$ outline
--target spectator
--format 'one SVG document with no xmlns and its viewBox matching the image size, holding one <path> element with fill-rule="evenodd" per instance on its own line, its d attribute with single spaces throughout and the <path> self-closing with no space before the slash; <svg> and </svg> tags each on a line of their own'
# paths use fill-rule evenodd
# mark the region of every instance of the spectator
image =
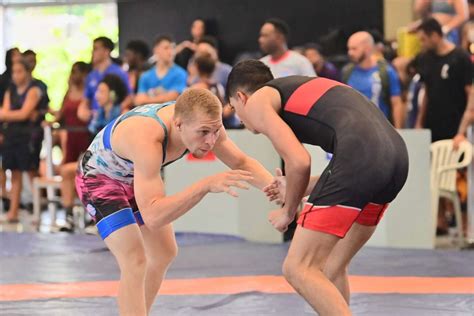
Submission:
<svg viewBox="0 0 474 316">
<path fill-rule="evenodd" d="M 199 88 L 206 89 L 210 91 L 217 96 L 221 103 L 224 103 L 225 97 L 225 90 L 221 83 L 216 82 L 212 79 L 212 75 L 214 72 L 216 64 L 215 58 L 208 54 L 199 54 L 194 61 L 198 74 L 197 78 L 197 82 L 190 87 L 195 88 Z M 234 112 L 230 106 L 226 104 L 223 108 L 223 124 L 225 128 L 240 128 L 241 126 L 240 119 L 236 116 Z"/>
<path fill-rule="evenodd" d="M 32 69 L 32 73 L 35 70 L 37 63 L 36 53 L 33 50 L 29 49 L 25 51 L 24 51 L 22 55 L 25 60 L 30 66 L 30 68 Z"/>
<path fill-rule="evenodd" d="M 94 136 L 110 122 L 116 118 L 121 114 L 121 108 L 120 104 L 124 101 L 127 96 L 127 87 L 123 82 L 120 77 L 114 74 L 107 74 L 98 85 L 96 93 L 96 99 L 99 105 L 99 107 L 90 123 L 88 128 L 90 133 Z"/>
<path fill-rule="evenodd" d="M 469 16 L 468 9 L 467 0 L 416 0 L 414 3 L 414 11 L 423 19 L 430 17 L 432 17 L 438 21 L 442 27 L 442 33 L 446 36 L 447 40 L 456 45 L 460 45 L 460 27 L 467 21 Z M 417 25 L 419 22 L 414 25 Z"/>
<path fill-rule="evenodd" d="M 77 116 L 78 108 L 82 100 L 84 94 L 86 77 L 90 71 L 90 65 L 83 62 L 75 62 L 72 67 L 69 79 L 68 89 L 64 98 L 61 109 L 56 115 L 56 119 L 61 122 L 62 129 L 60 133 L 62 152 L 63 150 L 63 159 L 60 168 L 60 175 L 62 176 L 61 191 L 62 204 L 66 212 L 66 225 L 59 230 L 64 231 L 73 231 L 73 213 L 74 199 L 76 195 L 75 190 L 75 182 L 74 180 L 77 167 L 77 161 L 80 155 L 85 152 L 90 143 L 90 134 L 87 129 L 87 124 L 80 120 Z"/>
<path fill-rule="evenodd" d="M 474 0 L 468 0 L 468 3 L 469 19 L 463 26 L 461 30 L 462 30 L 462 40 L 461 38 L 462 47 L 471 53 L 471 55 L 474 55 L 474 4 Z"/>
<path fill-rule="evenodd" d="M 338 70 L 335 65 L 326 60 L 322 54 L 322 50 L 320 45 L 315 43 L 309 43 L 304 46 L 303 55 L 310 61 L 313 66 L 314 70 L 318 75 L 318 76 L 338 81 L 340 80 L 340 75 Z"/>
<path fill-rule="evenodd" d="M 22 55 L 18 48 L 15 47 L 8 50 L 7 49 L 5 60 L 5 65 L 6 69 L 2 75 L 0 75 L 0 104 L 3 104 L 3 97 L 9 86 L 11 82 L 11 80 L 12 66 L 14 62 L 18 62 L 22 59 Z"/>
<path fill-rule="evenodd" d="M 181 67 L 185 69 L 188 65 L 190 60 L 195 53 L 197 44 L 202 37 L 206 34 L 206 23 L 202 18 L 197 18 L 192 23 L 190 32 L 191 34 L 191 40 L 186 40 L 177 45 L 176 50 L 175 63 Z"/>
<path fill-rule="evenodd" d="M 138 40 L 131 40 L 127 45 L 125 49 L 125 61 L 128 66 L 128 78 L 132 91 L 136 94 L 138 90 L 138 83 L 139 79 L 144 72 L 150 68 L 147 62 L 150 54 L 150 50 L 148 46 L 144 41 Z"/>
<path fill-rule="evenodd" d="M 41 89 L 41 99 L 38 106 L 35 110 L 38 114 L 34 122 L 34 126 L 32 136 L 33 145 L 38 154 L 41 150 L 42 142 L 44 137 L 44 133 L 43 128 L 41 124 L 44 121 L 46 113 L 49 111 L 49 104 L 50 100 L 48 94 L 48 87 L 42 80 L 38 79 L 33 76 L 32 79 L 35 84 Z M 29 49 L 25 51 L 22 55 L 24 60 L 29 64 L 32 74 L 37 66 L 37 56 L 34 51 Z"/>
<path fill-rule="evenodd" d="M 8 169 L 12 172 L 11 182 L 10 207 L 6 217 L 6 221 L 11 222 L 18 222 L 18 217 L 20 198 L 22 186 L 22 172 L 27 171 L 32 179 L 39 166 L 39 152 L 35 148 L 33 142 L 34 123 L 38 114 L 36 110 L 42 98 L 42 91 L 37 82 L 33 81 L 32 77 L 30 64 L 23 60 L 13 64 L 12 71 L 12 82 L 4 97 L 3 107 L 0 113 L 0 120 L 7 123 L 4 139 L 3 168 Z"/>
<path fill-rule="evenodd" d="M 198 43 L 196 47 L 196 52 L 195 56 L 206 55 L 210 55 L 214 59 L 215 63 L 215 68 L 213 72 L 211 77 L 213 81 L 220 84 L 225 88 L 227 83 L 228 76 L 232 68 L 229 64 L 224 63 L 219 60 L 217 40 L 213 37 L 209 36 L 204 36 Z M 197 70 L 192 60 L 188 68 L 189 76 L 188 81 L 190 85 L 196 83 L 197 77 Z"/>
<path fill-rule="evenodd" d="M 469 56 L 465 51 L 443 38 L 441 26 L 433 17 L 422 22 L 418 29 L 418 35 L 424 52 L 415 58 L 415 64 L 425 88 L 426 93 L 419 110 L 416 127 L 430 129 L 433 142 L 439 140 L 453 138 L 457 133 L 467 102 L 471 87 L 471 64 Z"/>
<path fill-rule="evenodd" d="M 470 125 L 474 123 L 474 89 L 471 88 L 470 95 L 468 100 L 468 104 L 464 113 L 456 135 L 454 138 L 454 148 L 458 148 L 459 145 L 462 141 L 466 140 L 466 133 L 469 126 Z"/>
<path fill-rule="evenodd" d="M 78 110 L 78 117 L 85 122 L 89 122 L 92 117 L 99 108 L 99 106 L 95 97 L 97 88 L 98 85 L 107 74 L 115 74 L 120 77 L 124 84 L 127 86 L 129 95 L 131 92 L 127 74 L 122 70 L 120 66 L 114 63 L 110 55 L 114 48 L 114 44 L 108 37 L 98 37 L 93 42 L 92 62 L 93 66 L 93 71 L 89 73 L 86 79 L 85 93 L 85 97 L 81 103 Z M 122 111 L 130 108 L 132 104 L 132 97 L 130 96 L 125 98 L 121 105 Z"/>
<path fill-rule="evenodd" d="M 267 55 L 260 59 L 264 63 L 270 68 L 275 78 L 284 77 L 293 75 L 316 76 L 313 67 L 307 58 L 295 52 L 288 50 L 288 46 L 287 43 L 289 35 L 289 28 L 285 21 L 274 18 L 266 21 L 260 29 L 259 44 L 262 51 Z"/>
<path fill-rule="evenodd" d="M 135 98 L 135 105 L 141 105 L 151 103 L 162 103 L 175 100 L 183 92 L 186 87 L 187 74 L 185 70 L 173 62 L 175 49 L 173 40 L 168 36 L 161 36 L 155 41 L 154 48 L 154 54 L 156 61 L 156 65 L 142 75 L 139 81 L 139 85 L 138 92 Z"/>
<path fill-rule="evenodd" d="M 351 63 L 344 67 L 342 73 L 342 81 L 354 88 L 363 94 L 376 105 L 391 122 L 395 128 L 403 128 L 405 120 L 406 111 L 401 99 L 401 91 L 399 79 L 397 74 L 393 67 L 384 60 L 378 60 L 374 53 L 374 42 L 372 36 L 367 32 L 356 32 L 348 39 L 348 53 Z"/>
<path fill-rule="evenodd" d="M 18 48 L 10 48 L 6 53 L 5 63 L 6 69 L 4 73 L 0 77 L 0 107 L 3 103 L 3 98 L 5 93 L 8 89 L 11 83 L 12 66 L 14 62 L 19 62 L 22 57 L 21 53 Z M 0 164 L 0 197 L 3 201 L 3 205 L 5 209 L 8 209 L 10 204 L 7 196 L 6 181 L 6 177 L 4 169 Z M 4 123 L 0 122 L 0 160 L 2 159 L 3 153 L 4 129 L 3 124 Z"/>
</svg>

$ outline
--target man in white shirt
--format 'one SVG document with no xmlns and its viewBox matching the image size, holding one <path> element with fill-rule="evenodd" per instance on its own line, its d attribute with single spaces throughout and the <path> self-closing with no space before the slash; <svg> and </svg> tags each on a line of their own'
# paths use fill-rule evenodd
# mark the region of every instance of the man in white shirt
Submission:
<svg viewBox="0 0 474 316">
<path fill-rule="evenodd" d="M 260 31 L 259 44 L 262 51 L 267 55 L 260 59 L 265 64 L 269 67 L 274 77 L 277 78 L 293 75 L 316 76 L 314 69 L 308 59 L 302 55 L 288 49 L 287 43 L 289 32 L 289 26 L 282 20 L 274 18 L 265 21 Z"/>
</svg>

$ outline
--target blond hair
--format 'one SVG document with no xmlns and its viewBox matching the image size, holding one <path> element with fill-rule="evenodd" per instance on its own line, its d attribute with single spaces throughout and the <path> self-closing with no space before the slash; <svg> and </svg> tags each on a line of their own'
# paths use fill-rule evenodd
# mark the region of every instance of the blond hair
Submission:
<svg viewBox="0 0 474 316">
<path fill-rule="evenodd" d="M 176 117 L 180 117 L 183 119 L 191 119 L 199 112 L 209 117 L 214 118 L 218 118 L 222 116 L 222 105 L 219 99 L 213 94 L 209 91 L 205 89 L 197 88 L 189 88 L 182 93 L 176 100 L 174 116 Z"/>
</svg>

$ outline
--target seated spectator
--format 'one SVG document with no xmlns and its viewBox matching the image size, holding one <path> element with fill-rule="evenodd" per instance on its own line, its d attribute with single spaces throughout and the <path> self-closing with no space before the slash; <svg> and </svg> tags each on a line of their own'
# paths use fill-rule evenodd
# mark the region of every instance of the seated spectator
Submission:
<svg viewBox="0 0 474 316">
<path fill-rule="evenodd" d="M 320 45 L 315 43 L 309 43 L 304 46 L 303 54 L 311 63 L 315 71 L 318 76 L 338 81 L 340 80 L 340 75 L 338 69 L 333 64 L 326 60 L 322 54 L 322 50 Z"/>
<path fill-rule="evenodd" d="M 75 175 L 77 167 L 77 162 L 80 155 L 85 152 L 90 143 L 90 134 L 87 128 L 87 124 L 78 118 L 77 113 L 80 104 L 84 94 L 85 84 L 85 80 L 91 69 L 90 65 L 83 62 L 75 62 L 72 67 L 69 79 L 68 89 L 64 98 L 61 109 L 56 114 L 56 120 L 60 122 L 63 129 L 60 131 L 61 145 L 63 153 L 63 159 L 60 168 L 60 175 L 62 176 L 61 191 L 61 196 L 62 204 L 66 212 L 66 225 L 59 230 L 64 231 L 68 231 L 72 232 L 74 229 L 73 212 L 74 200 L 76 195 L 75 184 Z"/>
<path fill-rule="evenodd" d="M 423 19 L 430 17 L 432 17 L 438 21 L 442 27 L 442 31 L 447 40 L 456 45 L 461 45 L 460 31 L 460 27 L 467 21 L 469 16 L 468 9 L 467 0 L 416 0 L 414 3 L 414 12 Z M 421 24 L 421 21 L 417 21 L 412 27 L 414 29 Z"/>
<path fill-rule="evenodd" d="M 225 89 L 221 84 L 217 82 L 212 79 L 212 75 L 215 69 L 216 63 L 215 59 L 209 54 L 201 54 L 195 58 L 194 63 L 196 67 L 198 74 L 197 78 L 197 82 L 190 87 L 195 88 L 199 88 L 206 89 L 210 91 L 219 98 L 219 100 L 224 104 L 225 96 Z M 240 128 L 241 124 L 235 113 L 229 105 L 225 105 L 223 109 L 223 123 L 225 128 Z"/>
<path fill-rule="evenodd" d="M 131 40 L 127 45 L 125 49 L 125 53 L 124 60 L 128 67 L 127 71 L 128 75 L 128 79 L 132 90 L 135 95 L 138 91 L 138 83 L 139 79 L 144 72 L 150 68 L 147 62 L 150 54 L 149 46 L 143 41 L 139 40 Z"/>
<path fill-rule="evenodd" d="M 12 174 L 11 178 L 10 207 L 6 215 L 6 221 L 11 222 L 18 222 L 19 209 L 22 186 L 22 172 L 28 171 L 31 181 L 39 166 L 39 151 L 36 150 L 33 143 L 34 122 L 37 118 L 38 114 L 36 110 L 41 101 L 42 95 L 42 91 L 37 82 L 33 81 L 30 64 L 23 60 L 13 63 L 12 72 L 12 82 L 4 97 L 3 107 L 0 113 L 0 120 L 6 123 L 4 138 L 3 167 L 7 170 L 11 170 Z"/>
<path fill-rule="evenodd" d="M 139 85 L 138 92 L 135 98 L 135 104 L 140 105 L 154 103 L 162 103 L 175 100 L 183 92 L 186 87 L 187 74 L 185 70 L 173 62 L 175 49 L 173 40 L 168 36 L 161 36 L 155 41 L 154 48 L 154 56 L 156 60 L 156 65 L 142 75 L 139 81 Z"/>
<path fill-rule="evenodd" d="M 127 87 L 119 76 L 112 74 L 107 74 L 102 80 L 97 87 L 96 97 L 99 107 L 98 111 L 95 114 L 90 123 L 88 128 L 93 137 L 108 124 L 121 114 L 121 104 L 127 96 Z"/>
<path fill-rule="evenodd" d="M 225 88 L 227 83 L 228 76 L 232 68 L 233 67 L 219 60 L 217 40 L 213 37 L 209 36 L 204 36 L 197 44 L 195 57 L 202 55 L 210 55 L 214 59 L 215 63 L 215 68 L 213 72 L 211 77 L 213 81 L 220 84 Z M 188 71 L 189 75 L 188 80 L 189 85 L 196 83 L 197 79 L 197 71 L 192 59 L 188 67 Z"/>
</svg>

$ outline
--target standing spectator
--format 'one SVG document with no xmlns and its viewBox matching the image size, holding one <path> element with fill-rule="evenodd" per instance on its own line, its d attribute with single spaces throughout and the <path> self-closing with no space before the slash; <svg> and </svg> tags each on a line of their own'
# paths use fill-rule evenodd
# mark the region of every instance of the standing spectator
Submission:
<svg viewBox="0 0 474 316">
<path fill-rule="evenodd" d="M 156 65 L 142 75 L 139 81 L 139 85 L 138 92 L 135 98 L 135 104 L 140 105 L 152 103 L 162 103 L 175 100 L 183 92 L 186 87 L 187 74 L 185 70 L 173 62 L 175 49 L 173 40 L 168 36 L 160 36 L 155 42 L 153 50 L 156 61 Z"/>
<path fill-rule="evenodd" d="M 425 88 L 426 93 L 419 110 L 416 127 L 430 129 L 433 142 L 440 140 L 453 138 L 457 133 L 467 102 L 471 87 L 471 62 L 467 53 L 450 42 L 443 38 L 441 26 L 438 21 L 433 18 L 428 18 L 422 22 L 418 29 L 418 34 L 424 52 L 416 57 L 415 64 Z"/>
<path fill-rule="evenodd" d="M 34 122 L 34 126 L 32 134 L 32 140 L 34 148 L 38 155 L 40 154 L 43 139 L 44 137 L 44 133 L 42 125 L 41 125 L 45 118 L 46 113 L 49 111 L 49 104 L 50 100 L 48 94 L 48 89 L 46 84 L 42 80 L 35 78 L 33 74 L 32 80 L 41 90 L 41 99 L 35 111 L 38 113 Z M 32 73 L 32 75 L 37 65 L 36 53 L 30 49 L 25 51 L 22 55 L 24 60 L 28 63 Z"/>
<path fill-rule="evenodd" d="M 149 66 L 147 62 L 150 54 L 150 50 L 148 46 L 144 41 L 138 40 L 131 40 L 127 45 L 125 49 L 125 57 L 124 55 L 125 62 L 128 66 L 128 78 L 132 91 L 136 94 L 138 90 L 138 81 L 144 71 L 148 70 Z"/>
<path fill-rule="evenodd" d="M 95 97 L 97 87 L 106 74 L 117 74 L 128 88 L 129 95 L 131 90 L 126 72 L 122 70 L 120 66 L 112 62 L 111 53 L 114 48 L 114 44 L 108 37 L 98 37 L 93 42 L 92 62 L 93 66 L 93 71 L 89 73 L 88 77 L 86 78 L 85 97 L 78 110 L 78 117 L 85 122 L 89 122 L 92 117 L 99 108 L 99 106 Z M 121 105 L 122 111 L 130 108 L 132 104 L 132 98 L 131 95 L 125 99 Z"/>
<path fill-rule="evenodd" d="M 202 37 L 206 34 L 206 23 L 202 18 L 198 18 L 193 21 L 190 31 L 191 35 L 191 40 L 186 40 L 177 45 L 176 50 L 175 63 L 181 67 L 185 69 L 188 65 L 190 60 L 195 53 L 197 44 Z"/>
<path fill-rule="evenodd" d="M 405 107 L 401 99 L 401 89 L 399 79 L 397 74 L 393 67 L 384 60 L 378 60 L 374 53 L 374 41 L 372 36 L 367 32 L 356 32 L 348 39 L 348 53 L 351 63 L 344 67 L 342 73 L 342 81 L 354 88 L 363 94 L 377 106 L 391 122 L 395 128 L 403 128 L 404 126 L 406 112 Z"/>
<path fill-rule="evenodd" d="M 0 104 L 3 104 L 3 97 L 9 86 L 11 82 L 12 70 L 12 66 L 14 62 L 18 62 L 22 59 L 22 55 L 19 49 L 15 47 L 10 49 L 6 51 L 5 61 L 5 65 L 6 69 L 2 75 L 0 75 Z"/>
<path fill-rule="evenodd" d="M 432 142 L 445 139 L 450 139 L 456 136 L 466 107 L 471 88 L 472 76 L 472 66 L 469 56 L 466 51 L 456 46 L 444 38 L 440 23 L 435 18 L 427 18 L 417 29 L 423 52 L 415 58 L 415 64 L 425 89 L 424 97 L 420 105 L 416 124 L 417 128 L 430 128 Z M 453 206 L 445 199 L 440 199 L 437 226 L 437 235 L 447 234 L 448 229 L 447 214 L 453 214 Z"/>
<path fill-rule="evenodd" d="M 3 103 L 3 98 L 5 93 L 8 89 L 11 83 L 12 71 L 12 67 L 13 63 L 20 61 L 22 57 L 21 53 L 18 48 L 10 48 L 6 53 L 5 63 L 6 69 L 4 73 L 0 77 L 0 108 Z M 9 200 L 7 197 L 6 181 L 6 177 L 4 169 L 0 163 L 0 199 L 1 197 L 3 201 L 3 207 L 8 210 L 9 206 Z M 4 125 L 0 120 L 0 162 L 2 161 L 3 152 L 4 130 Z"/>
<path fill-rule="evenodd" d="M 4 140 L 3 167 L 12 171 L 10 200 L 11 201 L 9 210 L 6 216 L 7 222 L 18 222 L 18 216 L 22 183 L 22 171 L 28 171 L 31 181 L 39 166 L 39 152 L 35 148 L 33 143 L 34 122 L 38 114 L 36 110 L 42 98 L 42 91 L 37 82 L 33 81 L 32 77 L 30 64 L 23 60 L 13 64 L 12 71 L 12 83 L 5 94 L 4 99 L 3 107 L 0 113 L 0 120 L 7 123 Z"/>
<path fill-rule="evenodd" d="M 285 77 L 292 75 L 316 76 L 313 67 L 307 58 L 295 52 L 288 50 L 288 46 L 287 43 L 289 35 L 289 26 L 282 20 L 274 18 L 272 19 L 268 19 L 263 25 L 260 30 L 259 43 L 261 50 L 267 55 L 259 59 L 270 68 L 275 78 Z"/>
<path fill-rule="evenodd" d="M 322 53 L 321 45 L 314 43 L 309 43 L 304 46 L 303 55 L 310 61 L 314 69 L 318 76 L 338 81 L 340 80 L 340 75 L 338 70 L 335 65 L 326 60 Z"/>
<path fill-rule="evenodd" d="M 78 109 L 83 97 L 85 88 L 85 80 L 90 70 L 90 65 L 83 62 L 75 62 L 72 67 L 69 79 L 68 89 L 64 98 L 61 109 L 56 114 L 56 119 L 61 122 L 62 131 L 61 132 L 61 145 L 63 153 L 63 160 L 60 167 L 60 174 L 62 178 L 61 191 L 62 204 L 66 212 L 66 225 L 59 230 L 63 231 L 73 231 L 73 210 L 75 195 L 76 197 L 74 180 L 77 167 L 77 162 L 80 155 L 85 152 L 90 143 L 91 136 L 87 129 L 87 124 L 79 119 L 77 115 Z"/>
</svg>

